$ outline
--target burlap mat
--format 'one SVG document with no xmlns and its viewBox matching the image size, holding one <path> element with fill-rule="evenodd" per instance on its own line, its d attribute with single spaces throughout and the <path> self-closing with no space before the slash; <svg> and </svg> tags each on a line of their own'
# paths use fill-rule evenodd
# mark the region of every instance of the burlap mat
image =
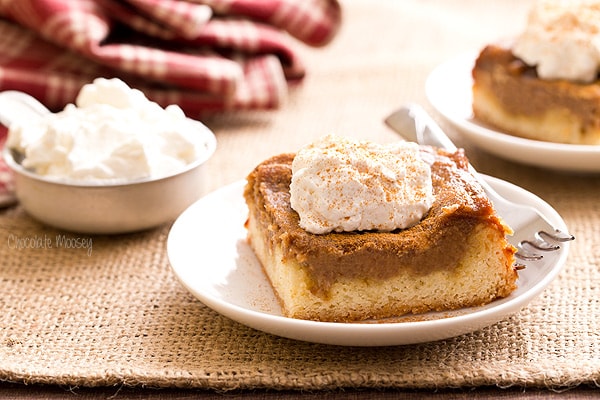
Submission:
<svg viewBox="0 0 600 400">
<path fill-rule="evenodd" d="M 58 231 L 37 224 L 17 206 L 0 212 L 0 380 L 88 386 L 109 385 L 139 385 L 163 387 L 317 389 L 340 387 L 372 387 L 433 388 L 486 385 L 513 386 L 567 387 L 600 381 L 600 205 L 600 176 L 557 173 L 515 164 L 487 155 L 465 144 L 474 163 L 484 172 L 518 184 L 545 199 L 559 211 L 577 238 L 563 272 L 543 294 L 517 315 L 482 330 L 456 338 L 428 344 L 379 348 L 354 348 L 319 345 L 280 338 L 248 328 L 215 313 L 194 298 L 177 281 L 169 268 L 165 247 L 170 225 L 141 233 L 109 237 L 85 236 Z M 497 37 L 524 18 L 525 2 L 439 1 L 346 1 L 344 26 L 338 39 L 327 49 L 307 50 L 309 78 L 296 90 L 282 111 L 218 116 L 205 121 L 216 131 L 220 148 L 207 165 L 211 173 L 204 184 L 207 192 L 244 177 L 256 163 L 275 153 L 294 150 L 311 139 L 332 132 L 385 141 L 397 140 L 381 123 L 382 117 L 406 100 L 427 104 L 422 86 L 431 68 L 446 58 Z M 35 245 L 19 249 L 23 239 L 38 240 Z M 72 247 L 73 240 L 79 238 L 84 247 Z"/>
</svg>

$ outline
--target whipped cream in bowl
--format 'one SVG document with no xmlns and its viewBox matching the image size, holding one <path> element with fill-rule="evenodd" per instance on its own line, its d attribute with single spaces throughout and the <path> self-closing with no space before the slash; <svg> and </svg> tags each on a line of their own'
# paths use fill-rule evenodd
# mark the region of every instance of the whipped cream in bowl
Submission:
<svg viewBox="0 0 600 400">
<path fill-rule="evenodd" d="M 3 156 L 15 174 L 15 194 L 23 208 L 34 218 L 57 228 L 85 233 L 109 234 L 136 231 L 153 227 L 174 219 L 186 208 L 201 196 L 204 170 L 203 166 L 217 148 L 214 134 L 202 123 L 186 117 L 178 106 L 172 105 L 163 108 L 151 101 L 139 90 L 130 88 L 122 80 L 98 78 L 81 89 L 74 104 L 68 104 L 61 112 L 42 114 L 38 117 L 14 120 L 10 125 Z"/>
</svg>

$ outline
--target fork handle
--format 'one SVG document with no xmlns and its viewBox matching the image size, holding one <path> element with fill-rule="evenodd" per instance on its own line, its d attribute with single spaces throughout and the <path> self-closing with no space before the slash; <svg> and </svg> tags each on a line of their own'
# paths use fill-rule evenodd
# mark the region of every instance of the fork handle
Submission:
<svg viewBox="0 0 600 400">
<path fill-rule="evenodd" d="M 407 104 L 404 108 L 408 114 L 413 120 L 415 125 L 416 142 L 422 144 L 430 145 L 444 149 L 450 152 L 455 152 L 457 148 L 448 136 L 443 131 L 441 128 L 425 110 L 419 104 Z"/>
</svg>

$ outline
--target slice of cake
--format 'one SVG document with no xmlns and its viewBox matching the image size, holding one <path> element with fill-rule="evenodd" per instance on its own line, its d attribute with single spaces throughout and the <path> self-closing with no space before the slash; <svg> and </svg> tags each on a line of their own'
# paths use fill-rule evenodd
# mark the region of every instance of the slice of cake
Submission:
<svg viewBox="0 0 600 400">
<path fill-rule="evenodd" d="M 508 134 L 536 140 L 574 144 L 600 145 L 600 83 L 597 78 L 600 60 L 600 1 L 569 2 L 539 1 L 531 11 L 526 29 L 513 43 L 487 45 L 480 53 L 472 71 L 473 81 L 473 111 L 475 118 Z"/>
<path fill-rule="evenodd" d="M 312 202 L 305 199 L 291 199 L 290 187 L 293 180 L 300 179 L 298 169 L 293 173 L 294 154 L 282 154 L 262 162 L 248 176 L 244 194 L 249 210 L 247 223 L 248 241 L 258 258 L 278 298 L 285 316 L 300 319 L 346 322 L 400 316 L 407 313 L 448 310 L 482 305 L 510 294 L 516 287 L 517 273 L 513 267 L 515 249 L 504 238 L 511 231 L 497 215 L 476 178 L 467 171 L 468 161 L 461 150 L 453 154 L 411 143 L 414 152 L 429 169 L 416 168 L 414 160 L 401 169 L 369 159 L 361 160 L 352 157 L 339 159 L 337 167 L 321 161 L 314 162 L 310 181 L 302 193 L 315 196 Z M 325 210 L 335 204 L 351 213 L 347 217 L 336 208 L 333 224 L 324 224 L 313 214 L 309 220 L 300 221 L 307 215 L 300 204 L 303 217 L 291 207 L 293 202 Z M 397 201 L 400 195 L 400 213 L 412 220 L 392 218 L 390 212 L 393 207 L 382 206 L 385 212 L 373 217 L 372 197 L 366 192 L 373 191 L 374 185 L 384 189 L 376 191 L 386 200 Z M 309 146 L 311 151 L 330 152 L 337 139 L 329 137 L 317 145 Z M 378 220 L 378 229 L 361 230 L 357 226 L 369 227 L 362 219 Z M 427 185 L 422 182 L 423 171 L 428 172 L 431 194 L 427 195 Z M 346 180 L 345 189 L 330 185 L 332 179 Z M 398 228 L 379 222 L 394 219 L 405 228 Z M 354 146 L 360 150 L 372 144 L 350 143 L 344 149 Z M 347 196 L 353 197 L 359 208 L 344 203 Z M 390 184 L 393 180 L 404 194 L 394 193 Z M 321 233 L 312 233 L 314 223 L 319 224 Z M 363 184 L 360 188 L 346 189 L 358 181 Z M 349 219 L 354 219 L 349 228 L 341 226 Z M 373 176 L 378 174 L 383 184 L 376 184 Z M 307 173 L 304 158 L 299 170 Z M 401 165 L 407 157 L 399 157 L 396 164 Z M 354 173 L 346 171 L 348 166 L 354 168 Z M 356 213 L 362 214 L 362 218 L 353 218 Z M 338 193 L 338 198 L 332 198 L 331 193 Z"/>
<path fill-rule="evenodd" d="M 477 59 L 472 73 L 474 82 L 473 87 L 473 110 L 475 118 L 506 133 L 530 139 L 560 143 L 600 145 L 600 85 L 597 81 L 587 84 L 571 82 L 566 80 L 547 80 L 539 78 L 535 69 L 513 55 L 509 47 L 497 45 L 488 45 L 482 51 Z"/>
</svg>

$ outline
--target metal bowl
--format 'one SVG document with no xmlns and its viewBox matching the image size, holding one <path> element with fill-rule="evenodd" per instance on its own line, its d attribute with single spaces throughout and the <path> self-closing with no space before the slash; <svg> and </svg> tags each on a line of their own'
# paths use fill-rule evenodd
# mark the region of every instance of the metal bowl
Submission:
<svg viewBox="0 0 600 400">
<path fill-rule="evenodd" d="M 15 172 L 15 194 L 25 211 L 34 218 L 50 226 L 74 232 L 93 234 L 114 234 L 145 230 L 173 220 L 202 195 L 203 187 L 204 164 L 213 154 L 216 148 L 216 140 L 214 134 L 202 123 L 198 123 L 199 133 L 206 144 L 206 149 L 197 160 L 189 164 L 182 170 L 170 176 L 138 180 L 121 183 L 112 183 L 96 182 L 90 183 L 70 182 L 42 176 L 26 169 L 20 163 L 20 155 L 5 146 L 3 156 L 8 166 Z"/>
</svg>

